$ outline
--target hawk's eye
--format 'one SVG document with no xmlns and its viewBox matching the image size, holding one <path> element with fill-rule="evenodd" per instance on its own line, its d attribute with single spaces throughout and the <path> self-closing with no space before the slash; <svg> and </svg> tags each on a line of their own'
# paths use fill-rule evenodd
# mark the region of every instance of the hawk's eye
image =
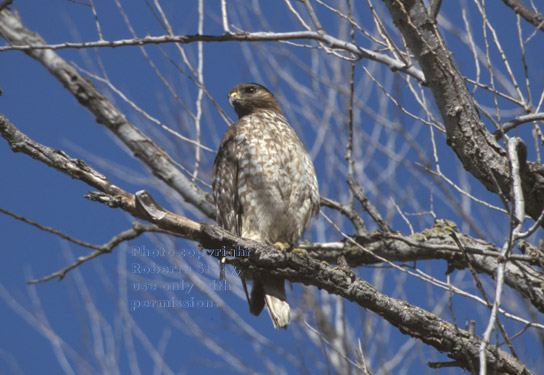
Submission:
<svg viewBox="0 0 544 375">
<path fill-rule="evenodd" d="M 248 87 L 245 90 L 245 92 L 251 94 L 256 92 L 256 87 L 252 86 Z"/>
</svg>

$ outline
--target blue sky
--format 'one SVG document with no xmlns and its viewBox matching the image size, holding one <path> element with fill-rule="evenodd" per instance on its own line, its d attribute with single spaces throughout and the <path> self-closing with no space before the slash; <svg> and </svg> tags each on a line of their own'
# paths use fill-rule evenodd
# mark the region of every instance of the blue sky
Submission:
<svg viewBox="0 0 544 375">
<path fill-rule="evenodd" d="M 284 373 L 328 373 L 319 347 L 301 345 L 305 327 L 293 324 L 286 333 L 273 330 L 266 312 L 257 318 L 250 315 L 236 278 L 237 289 L 215 291 L 226 306 L 201 308 L 193 306 L 173 312 L 140 307 L 145 299 L 173 298 L 197 304 L 210 298 L 201 290 L 217 288 L 217 264 L 203 259 L 196 243 L 154 235 L 140 237 L 73 271 L 61 282 L 54 281 L 27 287 L 27 280 L 43 277 L 62 268 L 89 251 L 6 216 L 0 215 L 4 258 L 0 265 L 0 309 L 0 374 L 69 373 L 79 355 L 89 363 L 88 373 L 139 373 L 130 354 L 132 339 L 140 373 L 234 373 L 225 364 L 243 358 L 260 373 L 270 372 L 263 357 L 285 369 Z M 1 53 L 0 112 L 24 133 L 39 143 L 66 151 L 70 156 L 84 159 L 126 191 L 148 190 L 163 206 L 198 221 L 211 221 L 186 205 L 151 173 L 38 63 L 17 50 Z M 0 139 L 0 207 L 85 241 L 100 245 L 130 226 L 134 219 L 123 212 L 82 198 L 91 188 L 21 154 L 15 154 Z M 309 150 L 317 137 L 301 106 L 305 97 L 326 97 L 327 85 L 321 85 L 323 92 L 300 93 L 292 89 L 284 74 L 293 76 L 302 85 L 312 86 L 307 70 L 315 69 L 315 51 L 290 46 L 291 56 L 281 56 L 276 43 L 261 43 L 254 48 L 231 43 L 204 44 L 204 79 L 209 93 L 232 120 L 235 116 L 225 95 L 237 82 L 258 81 L 275 91 L 288 117 Z M 187 116 L 154 74 L 137 47 L 99 50 L 102 63 L 113 83 L 144 110 L 182 133 L 193 128 Z M 36 31 L 50 43 L 95 41 L 99 36 L 89 7 L 66 1 L 14 1 L 26 27 Z M 394 212 L 388 197 L 413 197 L 413 202 L 401 202 L 401 208 L 409 212 L 428 210 L 430 183 L 414 184 L 428 178 L 415 163 L 421 162 L 413 149 L 406 151 L 405 160 L 392 163 L 385 151 L 364 168 L 366 178 L 379 178 L 383 170 L 408 163 L 407 169 L 393 173 L 398 182 L 384 181 L 366 190 L 381 211 Z M 354 330 L 350 337 L 362 339 L 366 348 L 388 336 L 391 342 L 383 353 L 367 352 L 376 364 L 392 359 L 403 347 L 412 349 L 404 359 L 412 372 L 417 373 L 428 360 L 445 360 L 445 356 L 433 350 L 418 352 L 417 344 L 372 314 L 344 301 L 346 314 Z M 429 309 L 446 294 L 414 278 L 392 272 L 385 277 L 370 267 L 357 271 L 385 293 Z M 95 81 L 96 86 L 122 110 L 131 122 L 153 138 L 177 160 L 192 160 L 195 148 L 171 138 L 132 109 L 103 84 Z M 330 155 L 343 156 L 343 149 L 328 153 L 323 146 L 313 154 L 322 194 L 341 200 L 346 197 L 344 180 L 345 166 L 337 167 Z M 174 253 L 191 272 L 202 272 L 208 284 L 198 291 L 189 277 L 143 275 L 132 272 L 147 266 L 168 265 L 170 256 L 144 257 L 132 255 L 143 248 Z M 444 173 L 459 183 L 466 180 L 471 193 L 500 206 L 500 201 L 462 171 L 454 153 L 446 146 L 443 135 L 436 135 Z M 197 89 L 154 45 L 145 48 L 183 100 L 193 107 Z M 175 1 L 162 4 L 177 34 L 197 33 L 197 1 Z M 96 3 L 105 40 L 123 39 L 132 37 L 114 3 L 102 4 Z M 123 5 L 138 35 L 161 35 L 163 31 L 143 0 Z M 215 150 L 227 126 L 209 100 L 204 101 L 202 144 Z M 492 211 L 476 207 L 469 211 L 489 240 L 501 242 L 509 223 Z M 279 7 L 263 1 L 261 5 L 270 31 L 291 31 L 299 28 L 283 2 Z M 94 74 L 101 73 L 94 49 L 57 51 L 61 57 Z M 431 146 L 426 128 L 399 112 L 398 119 L 430 158 Z M 441 217 L 453 220 L 474 236 L 474 232 L 436 187 L 435 212 Z M 219 2 L 206 1 L 204 34 L 222 34 Z M 319 218 L 306 236 L 314 241 L 336 241 L 340 237 Z M 260 70 L 247 62 L 248 53 L 262 54 L 268 50 L 276 55 L 277 71 L 266 65 Z M 262 29 L 262 24 L 236 20 L 250 9 L 239 2 L 231 2 L 233 24 L 244 24 L 249 32 Z M 405 142 L 400 138 L 388 138 L 387 131 L 368 131 L 376 140 L 400 152 Z M 263 342 L 257 342 L 232 322 L 232 310 L 260 334 Z M 468 301 L 456 295 L 456 317 L 461 324 L 472 317 L 473 308 L 462 308 Z M 383 104 L 378 89 L 370 84 L 365 104 L 377 111 Z M 214 154 L 203 151 L 201 177 L 209 181 Z M 446 263 L 432 262 L 420 265 L 427 272 L 443 279 Z M 66 344 L 61 351 L 45 337 L 44 321 Z M 338 31 L 338 21 L 319 8 L 325 30 Z M 304 304 L 305 287 L 296 285 L 287 293 L 299 305 Z M 467 76 L 475 72 L 468 57 L 458 53 L 459 66 Z M 175 284 L 181 288 L 171 294 L 151 290 L 150 295 L 136 289 L 162 287 Z M 433 224 L 431 216 L 411 217 L 418 231 Z M 162 44 L 161 48 L 187 72 L 174 46 Z M 400 215 L 387 217 L 396 229 L 409 233 L 409 229 Z M 509 11 L 502 4 L 489 12 L 494 18 L 505 16 L 512 23 Z M 534 48 L 526 57 L 531 65 L 543 58 L 542 49 Z M 335 124 L 326 137 L 344 138 L 347 130 Z M 365 331 L 364 319 L 373 320 L 384 336 Z M 225 359 L 204 343 L 206 337 L 213 337 L 218 348 L 224 348 Z M 516 35 L 499 29 L 505 45 L 515 44 Z M 368 130 L 376 125 L 362 110 L 356 112 Z M 458 23 L 461 15 L 444 3 L 444 12 Z M 159 355 L 169 366 L 169 370 L 158 368 L 152 356 Z M 185 47 L 190 60 L 195 63 L 196 45 Z M 316 101 L 316 119 L 322 119 L 324 103 Z M 364 81 L 361 65 L 372 67 L 364 61 L 357 67 L 356 78 Z M 334 306 L 335 301 L 321 293 L 323 306 Z M 537 71 L 533 87 L 542 87 L 543 75 Z M 462 45 L 456 38 L 445 37 L 454 49 Z M 532 337 L 524 345 L 530 358 L 534 341 Z M 339 95 L 329 99 L 342 109 L 343 98 Z M 404 90 L 400 94 L 408 107 L 413 100 Z M 463 278 L 463 285 L 474 293 L 470 277 Z M 386 81 L 390 76 L 377 68 L 377 74 Z M 486 320 L 485 310 L 478 310 L 478 318 Z M 343 221 L 341 227 L 350 232 L 351 226 Z M 529 132 L 520 128 L 518 135 L 523 136 Z M 358 91 L 364 97 L 365 88 Z"/>
</svg>

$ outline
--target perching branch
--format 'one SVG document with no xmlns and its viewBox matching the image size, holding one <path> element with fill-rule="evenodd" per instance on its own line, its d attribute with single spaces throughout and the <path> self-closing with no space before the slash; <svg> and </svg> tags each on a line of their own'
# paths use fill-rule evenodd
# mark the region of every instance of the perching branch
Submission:
<svg viewBox="0 0 544 375">
<path fill-rule="evenodd" d="M 443 352 L 447 352 L 450 357 L 459 361 L 464 368 L 474 367 L 477 362 L 477 349 L 481 343 L 480 338 L 458 329 L 453 325 L 422 309 L 380 293 L 368 283 L 356 277 L 348 267 L 337 268 L 311 256 L 304 250 L 293 251 L 286 254 L 279 252 L 275 247 L 236 237 L 221 228 L 205 223 L 198 223 L 170 212 L 159 206 L 150 195 L 143 191 L 133 195 L 113 185 L 85 163 L 72 159 L 63 152 L 53 150 L 45 146 L 38 144 L 20 132 L 2 116 L 0 120 L 0 132 L 15 151 L 26 153 L 54 168 L 77 179 L 82 180 L 102 190 L 102 193 L 92 193 L 87 197 L 114 207 L 119 207 L 135 216 L 155 224 L 157 226 L 138 226 L 117 236 L 98 250 L 85 257 L 80 257 L 77 262 L 67 268 L 35 282 L 48 280 L 55 277 L 62 277 L 70 270 L 87 261 L 112 249 L 122 241 L 136 237 L 144 230 L 163 231 L 200 243 L 203 248 L 209 249 L 238 248 L 251 249 L 250 256 L 230 258 L 228 262 L 240 268 L 252 268 L 275 274 L 293 282 L 299 282 L 326 290 L 330 293 L 343 297 L 379 314 L 404 333 L 417 338 Z M 486 347 L 487 366 L 498 374 L 530 374 L 520 362 L 501 350 L 493 347 Z M 216 254 L 210 250 L 211 255 L 221 258 L 224 254 Z M 389 246 L 390 240 L 382 240 L 384 246 Z M 114 195 L 104 192 L 115 192 Z"/>
<path fill-rule="evenodd" d="M 314 259 L 299 251 L 295 251 L 284 254 L 271 247 L 249 241 L 237 239 L 218 227 L 202 224 L 202 228 L 213 240 L 210 244 L 233 246 L 237 245 L 253 249 L 249 258 L 233 258 L 232 263 L 239 267 L 263 270 L 291 281 L 316 286 L 333 294 L 338 295 L 378 314 L 402 332 L 420 340 L 442 352 L 446 352 L 450 358 L 459 361 L 459 366 L 468 369 L 478 367 L 478 348 L 482 339 L 466 331 L 458 329 L 453 325 L 424 310 L 403 301 L 392 298 L 379 292 L 367 282 L 357 277 L 348 269 L 332 267 L 325 263 Z M 497 374 L 532 374 L 522 363 L 496 347 L 488 347 L 486 352 L 487 366 Z"/>
<path fill-rule="evenodd" d="M 112 207 L 119 207 L 136 217 L 153 223 L 160 219 L 162 229 L 166 230 L 183 228 L 190 231 L 199 231 L 198 223 L 172 213 L 162 217 L 156 217 L 149 211 L 139 205 L 135 195 L 125 191 L 108 181 L 106 177 L 95 170 L 82 160 L 69 157 L 64 151 L 56 150 L 38 143 L 34 141 L 21 132 L 2 115 L 0 115 L 0 133 L 14 152 L 22 152 L 67 175 L 74 179 L 78 179 L 99 190 L 108 197 L 107 203 Z M 140 193 L 140 201 L 146 200 L 146 193 Z"/>
<path fill-rule="evenodd" d="M 200 224 L 171 212 L 159 206 L 147 192 L 143 191 L 132 194 L 110 183 L 105 177 L 80 159 L 72 159 L 65 152 L 47 147 L 34 141 L 20 131 L 4 117 L 0 114 L 0 132 L 14 152 L 22 152 L 75 179 L 78 179 L 101 191 L 88 193 L 86 198 L 105 204 L 113 208 L 120 208 L 137 218 L 147 221 L 156 225 L 162 230 L 205 245 L 205 237 L 202 232 Z M 462 253 L 450 237 L 451 231 L 457 231 L 455 224 L 445 221 L 438 221 L 434 227 L 409 236 L 387 232 L 369 236 L 353 238 L 368 251 L 362 251 L 348 242 L 343 242 L 332 244 L 322 244 L 300 245 L 315 258 L 334 264 L 339 257 L 343 256 L 351 267 L 377 263 L 386 260 L 393 262 L 409 262 L 432 259 L 444 259 L 452 267 L 462 269 L 468 267 Z M 505 283 L 513 288 L 542 312 L 544 312 L 544 291 L 534 287 L 542 282 L 544 275 L 524 263 L 538 264 L 543 261 L 539 252 L 531 252 L 527 255 L 517 255 L 510 257 L 520 262 L 506 264 Z M 470 254 L 470 259 L 474 268 L 478 271 L 493 276 L 499 263 L 498 255 L 500 251 L 491 244 L 459 233 L 463 240 L 465 251 Z M 324 203 L 331 200 L 321 199 Z"/>
</svg>

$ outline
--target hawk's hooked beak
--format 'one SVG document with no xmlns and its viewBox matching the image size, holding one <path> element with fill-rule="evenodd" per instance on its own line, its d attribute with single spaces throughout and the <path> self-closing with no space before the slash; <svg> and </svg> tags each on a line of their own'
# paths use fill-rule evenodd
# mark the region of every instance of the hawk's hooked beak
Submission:
<svg viewBox="0 0 544 375">
<path fill-rule="evenodd" d="M 231 106 L 232 106 L 236 105 L 234 104 L 240 101 L 240 98 L 237 91 L 233 91 L 228 94 L 228 99 Z"/>
</svg>

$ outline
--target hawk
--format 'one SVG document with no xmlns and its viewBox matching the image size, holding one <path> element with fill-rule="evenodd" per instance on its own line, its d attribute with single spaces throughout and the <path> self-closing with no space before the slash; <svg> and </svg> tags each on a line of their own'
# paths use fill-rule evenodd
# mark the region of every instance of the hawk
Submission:
<svg viewBox="0 0 544 375">
<path fill-rule="evenodd" d="M 217 212 L 217 221 L 220 226 L 239 236 L 268 244 L 288 243 L 294 244 L 301 238 L 309 222 L 319 211 L 319 197 L 318 184 L 313 163 L 302 143 L 283 115 L 280 106 L 273 94 L 263 86 L 255 83 L 242 83 L 234 87 L 228 94 L 229 101 L 239 118 L 225 133 L 214 162 L 212 180 L 214 198 Z M 290 307 L 286 299 L 284 279 L 266 273 L 252 274 L 245 273 L 242 278 L 251 313 L 258 316 L 266 304 L 275 328 L 288 328 Z M 245 279 L 253 280 L 253 287 L 248 297 Z"/>
</svg>

